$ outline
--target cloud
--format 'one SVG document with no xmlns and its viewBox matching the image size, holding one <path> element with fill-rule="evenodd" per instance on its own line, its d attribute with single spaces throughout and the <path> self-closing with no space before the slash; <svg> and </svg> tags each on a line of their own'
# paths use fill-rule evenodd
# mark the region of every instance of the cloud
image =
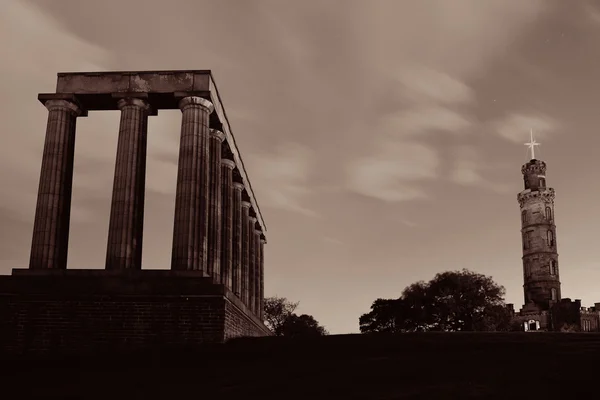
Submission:
<svg viewBox="0 0 600 400">
<path fill-rule="evenodd" d="M 244 159 L 247 164 L 247 168 L 251 177 L 251 182 L 259 200 L 259 207 L 270 207 L 299 213 L 308 216 L 317 216 L 316 212 L 304 206 L 306 199 L 311 193 L 308 184 L 314 155 L 312 150 L 307 147 L 294 143 L 287 143 L 278 146 L 273 154 L 249 154 Z"/>
<path fill-rule="evenodd" d="M 550 117 L 542 115 L 530 115 L 517 113 L 513 113 L 500 120 L 492 123 L 492 127 L 499 136 L 509 141 L 516 143 L 524 143 L 529 140 L 530 129 L 533 129 L 536 140 L 547 138 L 550 134 L 555 132 L 558 127 L 558 123 Z"/>
<path fill-rule="evenodd" d="M 405 111 L 400 111 L 395 114 L 388 115 L 382 118 L 382 129 L 392 135 L 405 136 L 434 132 L 465 133 L 472 123 L 466 116 L 458 112 L 453 111 L 448 108 L 432 106 L 428 107 L 416 108 Z"/>
<path fill-rule="evenodd" d="M 475 185 L 480 184 L 483 180 L 480 170 L 482 165 L 476 147 L 464 145 L 465 146 L 456 146 L 452 149 L 451 153 L 453 157 L 453 167 L 450 172 L 449 179 L 455 183 L 462 185 Z"/>
<path fill-rule="evenodd" d="M 413 228 L 418 226 L 418 224 L 414 222 L 407 219 L 401 219 L 400 222 L 404 225 L 410 228 Z"/>
<path fill-rule="evenodd" d="M 408 67 L 398 72 L 396 77 L 400 86 L 400 94 L 403 98 L 412 102 L 422 104 L 435 103 L 448 104 L 452 105 L 457 104 L 466 104 L 474 101 L 474 94 L 471 88 L 461 81 L 445 73 L 423 66 L 417 67 Z"/>
<path fill-rule="evenodd" d="M 584 10 L 587 15 L 592 22 L 600 26 L 600 9 L 595 6 L 589 1 L 583 3 Z"/>
<path fill-rule="evenodd" d="M 493 163 L 489 160 L 483 160 L 481 154 L 476 147 L 469 145 L 454 146 L 450 152 L 453 161 L 453 165 L 448 174 L 448 179 L 456 184 L 464 186 L 475 186 L 501 194 L 504 194 L 514 189 L 513 185 L 497 182 L 492 180 L 490 172 L 499 167 L 499 164 Z"/>
<path fill-rule="evenodd" d="M 35 206 L 46 124 L 47 113 L 43 106 L 37 102 L 36 97 L 38 92 L 52 92 L 55 85 L 56 72 L 66 70 L 102 70 L 110 61 L 110 55 L 102 48 L 83 41 L 67 32 L 55 21 L 24 1 L 5 0 L 0 3 L 0 46 L 4 55 L 0 68 L 0 91 L 9 96 L 0 108 L 0 120 L 6 121 L 4 134 L 0 136 L 0 186 L 11 188 L 0 197 L 0 206 L 12 211 L 25 220 L 32 220 Z M 84 159 L 83 155 L 76 155 L 76 162 Z"/>
<path fill-rule="evenodd" d="M 422 144 L 411 142 L 390 142 L 385 147 L 381 148 L 372 156 L 359 159 L 351 163 L 348 167 L 348 188 L 352 191 L 370 197 L 389 202 L 396 202 L 426 198 L 427 194 L 415 183 L 419 181 L 435 178 L 439 161 L 437 153 L 432 149 Z"/>
<path fill-rule="evenodd" d="M 327 237 L 323 237 L 322 240 L 327 243 L 338 245 L 342 245 L 346 244 L 342 241 L 338 239 L 331 237 L 325 236 Z"/>
</svg>

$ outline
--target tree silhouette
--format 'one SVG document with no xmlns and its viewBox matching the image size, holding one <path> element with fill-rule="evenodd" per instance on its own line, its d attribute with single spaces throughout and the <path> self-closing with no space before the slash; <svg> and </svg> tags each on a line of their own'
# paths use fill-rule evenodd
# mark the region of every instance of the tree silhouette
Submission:
<svg viewBox="0 0 600 400">
<path fill-rule="evenodd" d="M 505 331 L 510 329 L 510 316 L 503 299 L 505 288 L 495 283 L 490 277 L 465 270 L 459 271 L 450 271 L 437 274 L 431 281 L 414 283 L 406 288 L 399 299 L 376 299 L 372 305 L 370 312 L 361 316 L 359 320 L 361 333 L 382 332 L 454 331 Z"/>
<path fill-rule="evenodd" d="M 283 297 L 273 297 L 265 298 L 264 309 L 265 323 L 276 336 L 320 336 L 328 334 L 324 327 L 320 326 L 314 317 L 306 314 L 298 315 L 294 313 L 299 303 L 290 301 Z"/>
<path fill-rule="evenodd" d="M 282 326 L 282 336 L 298 337 L 321 336 L 329 334 L 324 327 L 320 326 L 316 320 L 312 316 L 304 314 L 301 315 L 291 314 L 286 320 Z"/>
<path fill-rule="evenodd" d="M 282 327 L 288 317 L 293 314 L 299 303 L 297 302 L 291 302 L 284 297 L 273 296 L 264 299 L 264 318 L 267 326 L 274 334 L 278 336 L 282 335 Z"/>
</svg>

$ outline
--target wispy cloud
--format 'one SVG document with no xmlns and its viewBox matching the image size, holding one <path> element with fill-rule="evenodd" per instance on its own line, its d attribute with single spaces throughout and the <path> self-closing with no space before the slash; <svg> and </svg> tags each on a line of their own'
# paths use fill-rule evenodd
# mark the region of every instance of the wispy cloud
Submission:
<svg viewBox="0 0 600 400">
<path fill-rule="evenodd" d="M 515 113 L 511 113 L 502 119 L 492 123 L 492 127 L 499 136 L 514 143 L 525 143 L 529 138 L 530 130 L 533 129 L 536 139 L 542 139 L 555 132 L 558 127 L 558 122 L 548 116 L 537 114 L 539 115 Z"/>
<path fill-rule="evenodd" d="M 294 143 L 287 143 L 278 147 L 274 153 L 266 154 L 251 154 L 246 157 L 248 169 L 253 177 L 252 181 L 257 193 L 261 207 L 271 207 L 299 213 L 308 216 L 317 216 L 316 212 L 304 206 L 305 200 L 311 193 L 308 184 L 314 153 L 310 148 Z"/>
<path fill-rule="evenodd" d="M 464 186 L 474 186 L 497 193 L 503 194 L 513 189 L 513 185 L 495 181 L 490 177 L 492 170 L 499 167 L 499 165 L 483 158 L 481 154 L 476 147 L 469 145 L 454 146 L 451 150 L 450 154 L 452 158 L 452 167 L 448 173 L 448 179 L 456 184 Z"/>
<path fill-rule="evenodd" d="M 396 77 L 399 83 L 400 94 L 402 98 L 413 103 L 422 104 L 426 105 L 432 103 L 448 105 L 465 104 L 472 102 L 474 99 L 474 93 L 470 87 L 460 80 L 451 76 L 447 73 L 423 66 L 412 66 L 398 72 Z"/>
<path fill-rule="evenodd" d="M 599 7 L 597 2 L 591 1 L 589 0 L 583 3 L 584 10 L 589 18 L 592 22 L 599 25 L 600 27 L 600 7 Z"/>
<path fill-rule="evenodd" d="M 0 199 L 0 206 L 19 214 L 26 220 L 32 220 L 35 205 L 47 115 L 46 109 L 35 100 L 37 92 L 51 92 L 55 84 L 56 72 L 66 70 L 103 70 L 110 61 L 110 54 L 102 48 L 84 41 L 64 30 L 62 26 L 39 10 L 23 1 L 5 0 L 0 3 L 0 43 L 4 56 L 0 65 L 0 90 L 4 93 L 10 93 L 10 100 L 3 102 L 0 108 L 0 121 L 10 121 L 10 125 L 19 129 L 7 129 L 0 137 L 0 186 L 11 189 L 4 192 Z M 84 160 L 85 155 L 78 154 L 76 162 Z M 23 107 L 28 103 L 32 107 Z M 36 112 L 31 112 L 35 106 Z"/>
<path fill-rule="evenodd" d="M 430 106 L 432 107 L 418 107 L 386 116 L 382 120 L 382 126 L 383 130 L 391 135 L 398 136 L 404 136 L 415 135 L 434 132 L 465 133 L 467 129 L 471 126 L 471 121 L 463 114 L 444 107 Z"/>
<path fill-rule="evenodd" d="M 323 237 L 322 239 L 324 242 L 336 245 L 342 245 L 346 244 L 342 241 L 338 239 L 332 237 L 326 236 L 327 237 Z"/>
<path fill-rule="evenodd" d="M 359 159 L 348 165 L 348 187 L 357 193 L 385 201 L 393 202 L 418 199 L 427 197 L 426 193 L 414 183 L 421 180 L 435 178 L 439 161 L 437 153 L 431 148 L 419 143 L 403 142 L 391 142 L 379 148 L 375 155 Z"/>
<path fill-rule="evenodd" d="M 401 219 L 400 222 L 404 225 L 410 228 L 413 228 L 418 226 L 418 224 L 410 220 L 406 219 Z"/>
</svg>

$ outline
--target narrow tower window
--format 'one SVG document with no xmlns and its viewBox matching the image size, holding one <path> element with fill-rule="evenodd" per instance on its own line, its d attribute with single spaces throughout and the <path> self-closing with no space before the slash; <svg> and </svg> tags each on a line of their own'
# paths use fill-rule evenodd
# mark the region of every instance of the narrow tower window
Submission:
<svg viewBox="0 0 600 400">
<path fill-rule="evenodd" d="M 550 268 L 550 272 L 553 276 L 557 275 L 557 264 L 555 260 L 552 260 L 551 263 Z"/>
<path fill-rule="evenodd" d="M 554 236 L 552 231 L 550 230 L 548 231 L 547 232 L 547 243 L 549 247 L 554 247 Z"/>
<path fill-rule="evenodd" d="M 552 211 L 550 207 L 546 207 L 545 209 L 546 215 L 546 219 L 549 221 L 553 220 L 552 219 Z"/>
<path fill-rule="evenodd" d="M 527 212 L 528 211 L 524 210 L 522 212 L 522 222 L 523 224 L 527 223 Z"/>
<path fill-rule="evenodd" d="M 554 288 L 552 288 L 551 291 L 551 297 L 553 301 L 556 301 L 557 299 L 557 290 Z"/>
<path fill-rule="evenodd" d="M 540 178 L 539 181 L 539 187 L 544 188 L 545 186 L 545 178 Z"/>
</svg>

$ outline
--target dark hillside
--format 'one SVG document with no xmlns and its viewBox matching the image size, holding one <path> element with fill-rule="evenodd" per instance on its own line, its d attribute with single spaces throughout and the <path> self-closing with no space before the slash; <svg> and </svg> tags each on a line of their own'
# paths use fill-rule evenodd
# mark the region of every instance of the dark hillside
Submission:
<svg viewBox="0 0 600 400">
<path fill-rule="evenodd" d="M 2 391 L 15 394 L 2 398 L 145 399 L 153 398 L 170 399 L 379 399 L 429 398 L 435 399 L 470 398 L 524 398 L 563 399 L 598 398 L 597 377 L 600 373 L 600 334 L 539 333 L 439 333 L 392 335 L 335 335 L 306 340 L 296 340 L 274 337 L 235 340 L 223 345 L 214 345 L 193 349 L 161 349 L 130 351 L 103 350 L 102 354 L 82 356 L 26 356 L 3 360 Z"/>
</svg>

